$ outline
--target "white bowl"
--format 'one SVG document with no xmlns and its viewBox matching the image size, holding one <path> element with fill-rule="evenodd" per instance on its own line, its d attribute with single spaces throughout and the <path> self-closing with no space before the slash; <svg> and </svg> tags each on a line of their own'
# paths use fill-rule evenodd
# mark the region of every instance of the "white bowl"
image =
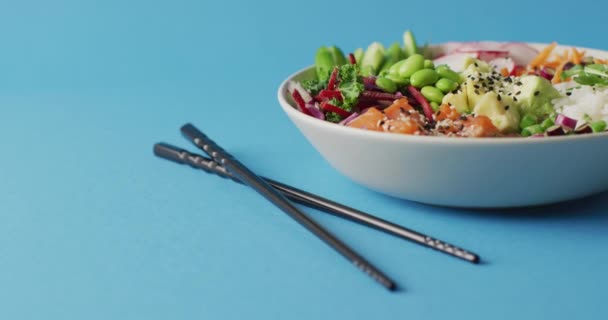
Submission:
<svg viewBox="0 0 608 320">
<path fill-rule="evenodd" d="M 314 68 L 310 67 L 293 74 L 280 85 L 278 99 L 283 110 L 309 141 L 334 168 L 357 183 L 382 193 L 405 199 L 429 204 L 459 207 L 484 208 L 517 207 L 547 204 L 580 198 L 608 190 L 608 133 L 542 138 L 457 138 L 395 134 L 369 131 L 326 122 L 306 115 L 295 109 L 287 90 L 287 81 L 314 77 Z M 590 49 L 586 52 L 597 57 L 608 57 L 608 52 Z M 538 49 L 546 44 L 531 44 Z M 561 50 L 571 46 L 558 46 L 557 50 Z"/>
</svg>

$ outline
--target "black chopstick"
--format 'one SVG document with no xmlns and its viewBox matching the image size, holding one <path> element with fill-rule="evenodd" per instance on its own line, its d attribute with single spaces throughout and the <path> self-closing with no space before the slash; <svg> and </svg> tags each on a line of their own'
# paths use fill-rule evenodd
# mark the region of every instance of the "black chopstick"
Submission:
<svg viewBox="0 0 608 320">
<path fill-rule="evenodd" d="M 389 290 L 395 290 L 396 286 L 394 282 L 381 271 L 313 220 L 297 208 L 286 198 L 261 178 L 246 167 L 235 158 L 220 147 L 213 141 L 191 124 L 186 124 L 181 129 L 182 134 L 202 150 L 213 158 L 213 160 L 224 167 L 233 174 L 236 178 L 256 191 L 327 244 L 356 266 L 383 286 Z"/>
<path fill-rule="evenodd" d="M 480 260 L 479 256 L 466 250 L 418 232 L 379 218 L 361 211 L 282 183 L 268 178 L 261 177 L 277 190 L 290 199 L 306 206 L 318 209 L 336 216 L 347 219 L 360 224 L 371 227 L 384 232 L 437 250 L 472 263 L 478 263 Z M 241 183 L 231 172 L 211 159 L 165 143 L 159 143 L 154 146 L 154 153 L 160 157 L 181 164 L 186 164 L 196 169 L 201 169 L 207 172 Z"/>
</svg>

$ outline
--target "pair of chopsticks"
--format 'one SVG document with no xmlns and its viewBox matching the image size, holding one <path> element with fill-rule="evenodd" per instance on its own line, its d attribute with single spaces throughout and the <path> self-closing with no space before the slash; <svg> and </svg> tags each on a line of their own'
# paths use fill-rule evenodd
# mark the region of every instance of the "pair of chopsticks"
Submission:
<svg viewBox="0 0 608 320">
<path fill-rule="evenodd" d="M 437 250 L 472 263 L 478 263 L 480 259 L 478 255 L 450 244 L 360 211 L 271 179 L 258 176 L 194 126 L 186 123 L 181 129 L 182 134 L 196 146 L 212 158 L 208 158 L 165 143 L 157 143 L 154 147 L 154 153 L 159 157 L 181 164 L 185 164 L 249 186 L 287 214 L 387 289 L 392 290 L 397 289 L 394 281 L 340 240 L 292 204 L 289 200 L 323 211 L 390 234 Z"/>
</svg>

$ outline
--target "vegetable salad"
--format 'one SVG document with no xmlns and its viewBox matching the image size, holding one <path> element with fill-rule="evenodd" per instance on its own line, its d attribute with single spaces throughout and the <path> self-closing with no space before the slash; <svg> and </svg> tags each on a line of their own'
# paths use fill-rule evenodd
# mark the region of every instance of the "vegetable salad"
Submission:
<svg viewBox="0 0 608 320">
<path fill-rule="evenodd" d="M 405 31 L 402 43 L 396 42 L 387 48 L 377 42 L 372 43 L 364 51 L 361 47 L 346 55 L 336 46 L 318 48 L 315 58 L 316 78 L 288 83 L 288 89 L 298 109 L 309 116 L 346 126 L 368 130 L 402 134 L 463 137 L 541 137 L 599 132 L 606 131 L 608 116 L 608 61 L 590 56 L 574 48 L 558 54 L 555 42 L 540 51 L 523 43 L 475 42 L 449 42 L 439 47 L 419 46 L 411 32 Z"/>
</svg>

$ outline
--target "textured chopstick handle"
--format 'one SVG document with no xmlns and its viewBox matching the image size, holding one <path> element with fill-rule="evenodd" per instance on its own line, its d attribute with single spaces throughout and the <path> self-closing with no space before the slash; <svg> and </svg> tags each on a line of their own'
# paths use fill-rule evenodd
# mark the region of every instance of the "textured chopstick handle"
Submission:
<svg viewBox="0 0 608 320">
<path fill-rule="evenodd" d="M 446 253 L 474 263 L 479 263 L 479 257 L 475 254 L 471 253 L 466 250 L 450 244 L 434 238 L 428 236 L 424 236 L 424 243 L 428 246 L 436 250 L 441 251 Z"/>
<path fill-rule="evenodd" d="M 154 153 L 158 156 L 180 164 L 185 164 L 197 169 L 201 169 L 209 173 L 215 174 L 223 178 L 227 178 L 236 182 L 241 183 L 241 181 L 236 178 L 222 166 L 216 162 L 176 147 L 163 143 L 157 143 L 154 147 Z"/>
</svg>

